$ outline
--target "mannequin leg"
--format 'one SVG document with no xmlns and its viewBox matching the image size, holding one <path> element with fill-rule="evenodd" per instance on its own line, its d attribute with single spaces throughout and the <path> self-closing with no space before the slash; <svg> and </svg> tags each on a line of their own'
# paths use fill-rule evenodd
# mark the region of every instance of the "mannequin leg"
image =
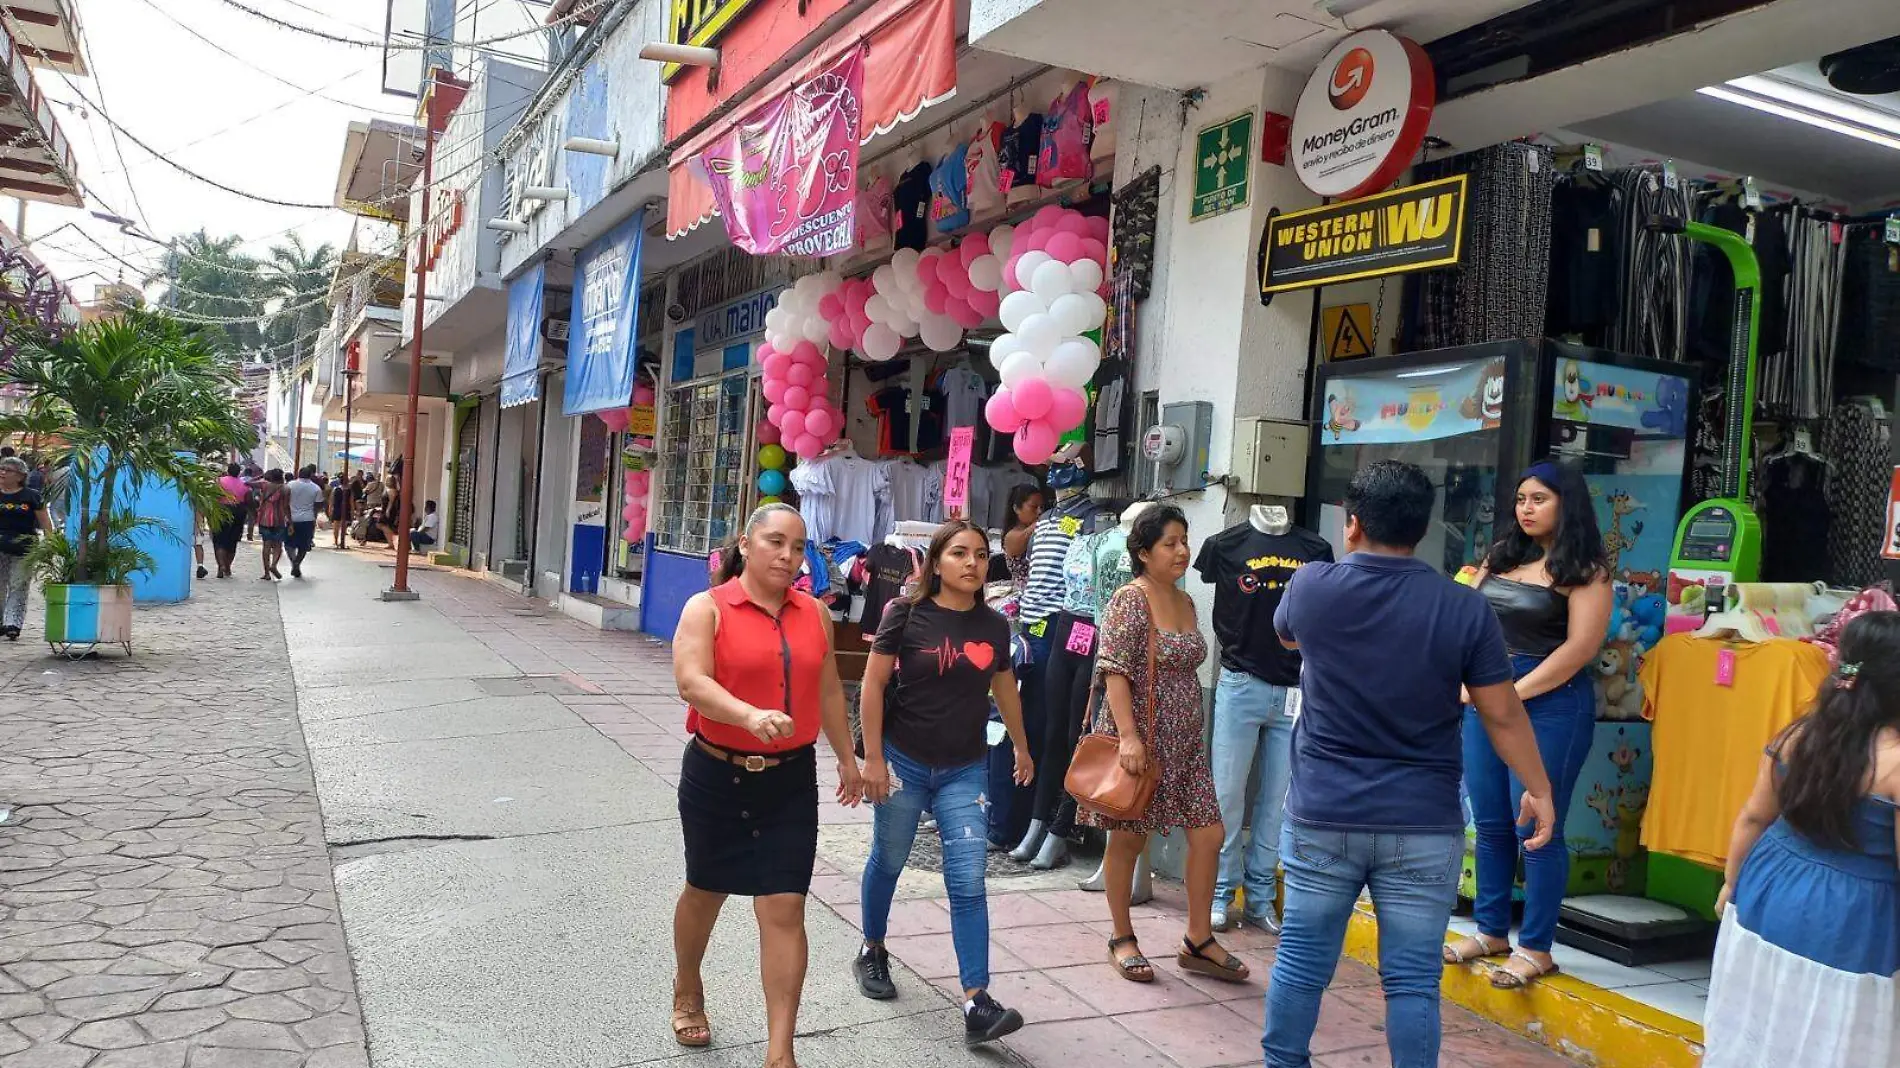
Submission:
<svg viewBox="0 0 1900 1068">
<path fill-rule="evenodd" d="M 1075 692 L 1079 683 L 1086 702 L 1087 671 L 1092 659 L 1068 649 L 1075 627 L 1093 627 L 1092 621 L 1069 612 L 1059 613 L 1051 633 L 1048 661 L 1042 688 L 1045 716 L 1041 752 L 1037 757 L 1037 773 L 1032 819 L 1026 834 L 1011 854 L 1011 858 L 1023 863 L 1038 855 L 1064 795 L 1063 786 L 1076 738 Z"/>
<path fill-rule="evenodd" d="M 1142 904 L 1152 899 L 1152 874 L 1146 850 L 1138 857 L 1135 865 L 1130 903 L 1134 905 Z M 1103 864 L 1087 879 L 1078 884 L 1078 889 L 1090 892 L 1103 892 L 1106 885 L 1105 877 L 1106 859 Z"/>
<path fill-rule="evenodd" d="M 1051 833 L 1045 837 L 1041 848 L 1031 862 L 1031 867 L 1038 870 L 1051 870 L 1067 863 L 1069 859 L 1068 841 L 1064 837 Z"/>
</svg>

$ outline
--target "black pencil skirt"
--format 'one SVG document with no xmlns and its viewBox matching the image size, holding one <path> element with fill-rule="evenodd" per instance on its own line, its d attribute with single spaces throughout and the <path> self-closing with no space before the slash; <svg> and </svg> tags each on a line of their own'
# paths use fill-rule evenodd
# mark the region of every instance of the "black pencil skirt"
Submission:
<svg viewBox="0 0 1900 1068">
<path fill-rule="evenodd" d="M 809 893 L 815 861 L 818 832 L 818 794 L 815 753 L 810 747 L 783 755 L 785 762 L 755 773 L 715 758 L 689 740 L 683 758 L 678 794 L 684 842 L 687 884 L 707 892 L 751 897 Z"/>
</svg>

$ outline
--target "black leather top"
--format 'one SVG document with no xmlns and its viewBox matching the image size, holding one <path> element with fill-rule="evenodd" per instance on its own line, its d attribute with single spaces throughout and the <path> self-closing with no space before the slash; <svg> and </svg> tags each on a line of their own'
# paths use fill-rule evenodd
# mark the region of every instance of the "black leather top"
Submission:
<svg viewBox="0 0 1900 1068">
<path fill-rule="evenodd" d="M 1479 587 L 1498 617 L 1508 650 L 1515 654 L 1546 656 L 1557 649 L 1568 637 L 1568 595 L 1548 587 L 1488 574 Z"/>
</svg>

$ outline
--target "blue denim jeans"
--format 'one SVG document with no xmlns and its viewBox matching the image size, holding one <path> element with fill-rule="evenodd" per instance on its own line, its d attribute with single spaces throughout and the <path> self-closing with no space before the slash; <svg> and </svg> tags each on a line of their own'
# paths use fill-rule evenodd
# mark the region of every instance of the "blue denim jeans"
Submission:
<svg viewBox="0 0 1900 1068">
<path fill-rule="evenodd" d="M 953 945 L 958 959 L 960 980 L 965 990 L 985 990 L 989 983 L 989 926 L 986 898 L 985 869 L 987 850 L 985 838 L 986 774 L 983 761 L 954 768 L 932 768 L 915 761 L 887 742 L 883 748 L 888 769 L 902 785 L 874 810 L 873 845 L 861 881 L 861 925 L 867 941 L 882 942 L 886 936 L 890 907 L 897 883 L 910 854 L 922 813 L 928 809 L 935 817 L 942 846 L 945 884 L 949 898 Z"/>
<path fill-rule="evenodd" d="M 1520 840 L 1535 831 L 1532 825 L 1516 825 L 1523 784 L 1496 753 L 1475 710 L 1467 707 L 1463 729 L 1464 782 L 1476 832 L 1476 892 L 1473 918 L 1484 935 L 1501 939 L 1510 934 L 1512 892 L 1521 852 L 1524 872 L 1524 906 L 1519 945 L 1542 953 L 1550 950 L 1568 880 L 1570 859 L 1564 836 L 1565 817 L 1583 764 L 1589 755 L 1594 734 L 1596 707 L 1594 686 L 1586 672 L 1580 672 L 1566 684 L 1525 702 L 1546 774 L 1552 783 L 1557 826 L 1548 844 L 1536 850 L 1520 850 Z M 1512 654 L 1514 677 L 1521 678 L 1543 661 L 1540 657 Z"/>
<path fill-rule="evenodd" d="M 1252 674 L 1223 669 L 1218 678 L 1213 713 L 1211 760 L 1213 779 L 1226 834 L 1221 848 L 1215 894 L 1216 904 L 1231 905 L 1236 888 L 1245 885 L 1247 913 L 1254 916 L 1269 914 L 1276 895 L 1282 815 L 1288 784 L 1292 720 L 1285 715 L 1288 688 L 1267 683 Z M 1243 856 L 1241 845 L 1242 827 L 1250 821 L 1251 837 Z M 1253 780 L 1259 785 L 1250 799 L 1246 790 Z"/>
<path fill-rule="evenodd" d="M 1267 1022 L 1263 1042 L 1265 1068 L 1309 1068 L 1311 1043 L 1325 990 L 1335 971 L 1348 924 L 1361 891 L 1369 888 L 1378 919 L 1379 968 L 1385 997 L 1387 1042 L 1393 1068 L 1437 1068 L 1441 1037 L 1440 996 L 1443 940 L 1456 898 L 1456 877 L 1462 861 L 1463 835 L 1324 831 L 1289 822 L 1283 828 L 1281 854 L 1286 872 L 1285 916 L 1267 993 Z"/>
</svg>

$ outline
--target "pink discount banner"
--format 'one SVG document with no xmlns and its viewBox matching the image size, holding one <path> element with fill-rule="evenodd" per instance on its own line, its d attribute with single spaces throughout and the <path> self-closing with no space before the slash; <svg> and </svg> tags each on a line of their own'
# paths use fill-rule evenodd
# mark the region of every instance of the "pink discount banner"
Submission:
<svg viewBox="0 0 1900 1068">
<path fill-rule="evenodd" d="M 953 518 L 968 518 L 969 481 L 973 449 L 974 427 L 953 427 L 949 439 L 943 485 L 943 502 L 946 516 Z"/>
<path fill-rule="evenodd" d="M 853 48 L 828 69 L 767 102 L 698 156 L 733 244 L 753 255 L 782 254 L 818 257 L 850 251 L 855 247 L 856 183 L 863 112 L 864 68 L 863 48 Z"/>
</svg>

